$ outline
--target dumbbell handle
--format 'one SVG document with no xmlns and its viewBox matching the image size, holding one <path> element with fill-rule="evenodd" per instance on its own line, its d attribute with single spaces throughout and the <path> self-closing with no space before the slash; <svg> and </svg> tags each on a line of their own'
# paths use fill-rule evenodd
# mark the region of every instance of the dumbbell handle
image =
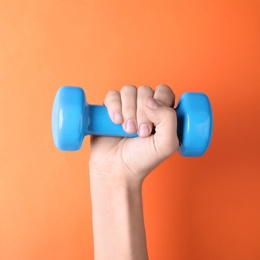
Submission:
<svg viewBox="0 0 260 260">
<path fill-rule="evenodd" d="M 108 136 L 121 137 L 136 137 L 138 136 L 137 132 L 130 134 L 124 131 L 122 124 L 116 124 L 111 120 L 106 107 L 102 105 L 90 105 L 88 104 L 85 108 L 85 112 L 84 114 L 85 118 L 84 135 Z M 182 131 L 182 127 L 178 127 L 178 137 L 180 141 L 181 143 L 183 134 Z M 180 116 L 178 112 L 178 106 L 176 109 L 177 119 L 180 125 Z M 181 128 L 181 133 L 180 131 Z"/>
<path fill-rule="evenodd" d="M 122 126 L 122 124 L 116 124 L 112 122 L 109 115 L 106 107 L 101 105 L 87 105 L 85 108 L 85 120 L 84 135 L 91 135 L 108 136 L 129 137 L 136 137 L 138 133 L 129 134 L 125 132 Z"/>
</svg>

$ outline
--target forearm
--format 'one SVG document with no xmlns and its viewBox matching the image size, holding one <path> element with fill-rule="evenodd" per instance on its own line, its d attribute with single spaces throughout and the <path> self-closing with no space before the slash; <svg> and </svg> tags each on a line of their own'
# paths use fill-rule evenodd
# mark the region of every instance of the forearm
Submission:
<svg viewBox="0 0 260 260">
<path fill-rule="evenodd" d="M 94 248 L 95 260 L 104 260 L 108 259 L 119 260 L 144 260 L 148 259 L 146 243 L 145 230 L 143 217 L 142 196 L 142 183 L 131 185 L 116 185 L 103 180 L 99 173 L 95 173 L 90 170 L 90 183 L 91 189 L 92 211 L 93 232 L 94 238 Z"/>
</svg>

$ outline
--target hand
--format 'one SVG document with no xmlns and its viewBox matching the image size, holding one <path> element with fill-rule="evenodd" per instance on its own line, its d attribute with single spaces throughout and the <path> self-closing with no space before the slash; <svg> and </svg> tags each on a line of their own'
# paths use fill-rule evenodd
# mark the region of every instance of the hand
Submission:
<svg viewBox="0 0 260 260">
<path fill-rule="evenodd" d="M 122 88 L 120 92 L 113 90 L 107 93 L 104 103 L 108 110 L 109 115 L 112 121 L 117 124 L 122 124 L 125 131 L 129 133 L 138 132 L 138 137 L 134 138 L 107 137 L 95 136 L 91 136 L 91 150 L 89 166 L 91 174 L 97 174 L 103 178 L 111 181 L 116 184 L 122 184 L 142 181 L 153 169 L 177 150 L 179 143 L 177 135 L 177 119 L 175 110 L 173 109 L 175 98 L 174 94 L 168 85 L 158 85 L 154 91 L 149 86 L 142 86 L 138 88 L 132 85 L 127 85 Z M 155 135 L 151 132 L 155 126 Z"/>
</svg>

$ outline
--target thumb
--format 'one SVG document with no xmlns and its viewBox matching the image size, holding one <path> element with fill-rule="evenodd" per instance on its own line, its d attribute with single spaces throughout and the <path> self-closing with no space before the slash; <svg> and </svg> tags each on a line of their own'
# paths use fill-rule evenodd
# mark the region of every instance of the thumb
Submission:
<svg viewBox="0 0 260 260">
<path fill-rule="evenodd" d="M 157 101 L 153 97 L 148 97 L 144 103 L 144 107 L 147 118 L 154 124 L 155 128 L 155 133 L 153 137 L 154 139 L 154 147 L 159 154 L 166 158 L 173 154 L 177 150 L 179 145 L 179 141 L 177 135 L 177 118 L 175 110 L 171 107 L 165 106 Z"/>
</svg>

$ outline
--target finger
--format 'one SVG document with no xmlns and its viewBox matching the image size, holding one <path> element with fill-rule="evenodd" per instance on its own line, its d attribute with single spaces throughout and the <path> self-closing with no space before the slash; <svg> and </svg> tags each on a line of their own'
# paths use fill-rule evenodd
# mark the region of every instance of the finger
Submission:
<svg viewBox="0 0 260 260">
<path fill-rule="evenodd" d="M 153 89 L 148 86 L 142 86 L 138 88 L 137 93 L 137 121 L 138 131 L 138 135 L 142 137 L 146 137 L 150 135 L 152 130 L 152 126 L 153 126 L 152 122 L 148 119 L 144 110 L 144 102 L 147 97 L 153 97 L 154 92 Z"/>
<path fill-rule="evenodd" d="M 172 107 L 174 107 L 175 99 L 175 95 L 172 90 L 169 86 L 164 84 L 161 84 L 157 86 L 155 90 L 154 97 L 157 101 L 165 106 Z"/>
<path fill-rule="evenodd" d="M 174 109 L 161 104 L 153 98 L 148 97 L 145 101 L 145 110 L 147 117 L 155 126 L 155 133 L 153 137 L 153 144 L 155 149 L 163 158 L 167 158 L 169 156 L 175 151 L 177 150 L 179 143 L 177 135 L 177 118 L 176 113 Z"/>
<path fill-rule="evenodd" d="M 137 131 L 136 122 L 136 115 L 137 101 L 136 102 L 137 95 L 137 90 L 135 86 L 131 85 L 125 85 L 121 90 L 121 91 L 122 113 L 124 122 L 123 123 L 123 127 L 125 131 L 129 133 L 133 133 Z"/>
<path fill-rule="evenodd" d="M 104 105 L 107 107 L 108 113 L 111 119 L 114 123 L 119 124 L 123 123 L 122 109 L 121 98 L 120 93 L 119 92 L 115 90 L 112 90 L 107 93 L 107 94 L 104 101 Z"/>
</svg>

